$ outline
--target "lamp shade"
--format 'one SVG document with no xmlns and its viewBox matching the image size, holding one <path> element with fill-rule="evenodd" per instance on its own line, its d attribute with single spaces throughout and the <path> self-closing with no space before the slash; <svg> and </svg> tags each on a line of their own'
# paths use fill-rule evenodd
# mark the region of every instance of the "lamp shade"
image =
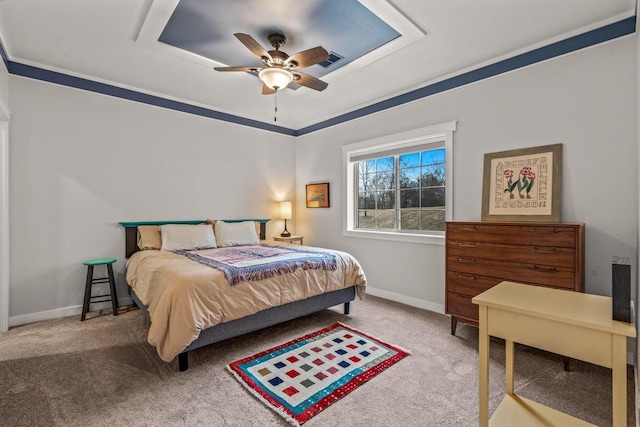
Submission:
<svg viewBox="0 0 640 427">
<path fill-rule="evenodd" d="M 289 71 L 282 68 L 273 67 L 262 69 L 259 73 L 259 78 L 269 87 L 276 90 L 280 89 L 284 89 L 287 85 L 293 81 L 293 74 Z"/>
<path fill-rule="evenodd" d="M 292 219 L 292 205 L 291 201 L 284 201 L 280 202 L 280 219 Z"/>
</svg>

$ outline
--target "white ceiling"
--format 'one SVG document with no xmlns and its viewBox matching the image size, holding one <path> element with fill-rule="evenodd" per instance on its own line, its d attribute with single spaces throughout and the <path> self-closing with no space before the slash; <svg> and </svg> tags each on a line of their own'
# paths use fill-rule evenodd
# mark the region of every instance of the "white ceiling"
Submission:
<svg viewBox="0 0 640 427">
<path fill-rule="evenodd" d="M 373 52 L 337 71 L 322 77 L 330 85 L 323 93 L 307 89 L 282 91 L 278 96 L 278 125 L 294 129 L 299 129 L 441 80 L 635 15 L 635 0 L 391 0 L 359 0 L 403 34 L 402 43 Z M 11 61 L 106 83 L 268 123 L 273 123 L 274 96 L 261 96 L 261 81 L 245 73 L 218 73 L 211 68 L 219 63 L 157 43 L 153 36 L 171 14 L 179 0 L 0 0 L 0 38 Z M 260 5 L 268 5 L 271 14 L 253 10 L 250 5 L 257 0 L 236 0 L 245 13 L 230 13 L 225 23 L 229 33 L 228 44 L 241 51 L 246 49 L 232 34 L 237 31 L 251 34 L 266 48 L 270 46 L 260 35 L 268 28 L 281 28 L 293 40 L 301 41 L 305 35 L 304 25 L 297 24 L 290 8 L 283 10 L 284 0 L 259 0 Z M 303 40 L 311 47 L 326 44 L 324 40 Z M 314 38 L 321 38 L 322 29 L 314 29 Z M 290 54 L 300 50 L 283 48 Z"/>
<path fill-rule="evenodd" d="M 278 15 L 274 14 L 273 3 L 260 0 L 180 0 L 174 12 L 168 17 L 154 11 L 163 2 L 155 2 L 143 26 L 145 34 L 138 37 L 139 43 L 144 36 L 151 47 L 157 47 L 159 41 L 196 54 L 194 59 L 201 55 L 200 62 L 208 66 L 212 65 L 206 59 L 217 61 L 216 65 L 247 64 L 251 66 L 263 65 L 257 57 L 237 43 L 231 43 L 233 33 L 248 32 L 269 50 L 273 48 L 268 42 L 268 36 L 273 33 L 285 33 L 287 43 L 280 49 L 290 54 L 318 46 L 320 40 L 328 51 L 337 53 L 344 58 L 326 69 L 316 64 L 304 69 L 305 73 L 320 77 L 378 48 L 388 42 L 397 45 L 393 40 L 401 35 L 397 31 L 407 29 L 413 34 L 424 37 L 423 33 L 385 2 L 376 3 L 387 8 L 376 7 L 378 13 L 396 22 L 400 28 L 396 30 L 362 3 L 377 4 L 369 0 L 278 0 Z M 255 17 L 269 16 L 268 23 L 257 17 L 247 26 L 247 10 L 251 10 Z M 178 55 L 183 54 L 170 46 L 163 46 L 166 52 Z"/>
</svg>

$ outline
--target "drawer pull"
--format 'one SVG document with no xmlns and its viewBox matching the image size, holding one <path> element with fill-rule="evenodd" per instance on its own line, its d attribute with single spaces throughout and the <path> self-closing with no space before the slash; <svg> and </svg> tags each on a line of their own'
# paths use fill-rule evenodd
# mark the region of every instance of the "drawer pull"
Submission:
<svg viewBox="0 0 640 427">
<path fill-rule="evenodd" d="M 541 271 L 550 272 L 556 272 L 558 268 L 554 267 L 550 267 L 537 265 L 533 265 L 534 269 Z"/>
<path fill-rule="evenodd" d="M 478 244 L 474 242 L 459 242 L 459 247 L 469 247 L 473 248 L 477 247 Z"/>
<path fill-rule="evenodd" d="M 474 263 L 476 262 L 475 258 L 470 258 L 458 257 L 458 262 L 465 263 Z"/>
<path fill-rule="evenodd" d="M 557 253 L 557 248 L 552 248 L 538 247 L 534 247 L 534 249 L 536 252 L 543 253 Z"/>
<path fill-rule="evenodd" d="M 458 278 L 468 280 L 476 280 L 476 276 L 474 275 L 472 275 L 458 274 Z"/>
<path fill-rule="evenodd" d="M 535 227 L 537 228 L 533 228 L 533 232 L 539 234 L 554 234 L 559 233 L 566 230 L 549 227 Z"/>
<path fill-rule="evenodd" d="M 459 229 L 461 231 L 477 231 L 477 226 L 473 225 L 469 225 L 467 226 L 460 226 Z"/>
</svg>

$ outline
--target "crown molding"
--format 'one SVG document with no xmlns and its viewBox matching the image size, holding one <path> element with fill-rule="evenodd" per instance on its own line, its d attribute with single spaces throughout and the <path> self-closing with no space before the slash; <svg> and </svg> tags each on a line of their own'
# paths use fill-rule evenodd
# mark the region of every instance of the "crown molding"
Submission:
<svg viewBox="0 0 640 427">
<path fill-rule="evenodd" d="M 495 62 L 398 95 L 316 123 L 299 129 L 288 128 L 191 104 L 91 80 L 16 62 L 10 61 L 0 39 L 0 54 L 10 74 L 75 88 L 200 116 L 295 137 L 301 136 L 360 118 L 453 89 L 464 86 L 541 62 L 635 33 L 636 29 L 636 17 L 635 15 L 610 24 Z"/>
</svg>

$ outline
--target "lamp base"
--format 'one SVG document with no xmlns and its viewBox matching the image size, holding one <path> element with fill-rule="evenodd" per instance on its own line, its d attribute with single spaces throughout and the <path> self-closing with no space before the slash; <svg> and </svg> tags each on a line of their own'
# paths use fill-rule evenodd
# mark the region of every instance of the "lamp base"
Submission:
<svg viewBox="0 0 640 427">
<path fill-rule="evenodd" d="M 290 237 L 291 235 L 291 234 L 287 229 L 287 221 L 285 218 L 284 222 L 284 226 L 285 224 L 284 231 L 281 233 L 281 237 Z"/>
</svg>

